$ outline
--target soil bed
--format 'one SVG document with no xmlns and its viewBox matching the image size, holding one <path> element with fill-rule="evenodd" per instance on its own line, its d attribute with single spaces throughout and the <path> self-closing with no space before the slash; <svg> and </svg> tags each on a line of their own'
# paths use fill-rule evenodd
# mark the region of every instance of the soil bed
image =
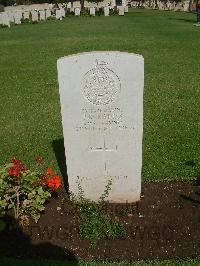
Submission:
<svg viewBox="0 0 200 266">
<path fill-rule="evenodd" d="M 55 259 L 60 260 L 65 259 L 78 260 L 76 259 L 95 260 L 99 259 L 106 260 L 127 260 L 181 258 L 189 257 L 194 258 L 200 256 L 200 187 L 181 182 L 149 182 L 142 184 L 142 194 L 141 201 L 136 204 L 108 204 L 106 207 L 109 213 L 115 218 L 123 222 L 127 229 L 127 235 L 120 239 L 104 239 L 99 241 L 94 249 L 90 249 L 90 241 L 86 239 L 80 239 L 78 232 L 77 216 L 74 212 L 64 189 L 60 191 L 56 197 L 51 199 L 47 206 L 38 223 L 31 221 L 29 225 L 19 229 L 13 229 L 10 218 L 6 220 L 8 225 L 6 229 L 0 232 L 0 257 L 12 257 L 22 259 Z"/>
</svg>

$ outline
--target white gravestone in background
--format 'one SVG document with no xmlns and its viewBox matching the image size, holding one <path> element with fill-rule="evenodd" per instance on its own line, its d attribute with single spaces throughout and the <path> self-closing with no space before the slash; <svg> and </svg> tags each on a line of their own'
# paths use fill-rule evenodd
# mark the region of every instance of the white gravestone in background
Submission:
<svg viewBox="0 0 200 266">
<path fill-rule="evenodd" d="M 65 17 L 65 9 L 63 8 L 61 8 L 61 16 L 64 17 Z"/>
<path fill-rule="evenodd" d="M 72 8 L 71 2 L 68 2 L 67 5 L 68 10 L 69 9 Z"/>
<path fill-rule="evenodd" d="M 142 149 L 143 121 L 143 102 L 144 62 L 142 56 L 134 54 L 122 52 L 90 52 L 64 57 L 59 59 L 57 64 L 63 128 L 66 159 L 69 187 L 70 191 L 77 195 L 79 191 L 78 182 L 83 189 L 85 198 L 97 201 L 104 191 L 106 186 L 111 180 L 111 190 L 107 199 L 111 202 L 134 202 L 140 200 L 141 185 Z"/>
<path fill-rule="evenodd" d="M 126 0 L 122 0 L 122 6 L 124 6 L 125 8 L 126 4 Z"/>
<path fill-rule="evenodd" d="M 57 9 L 56 12 L 56 19 L 58 19 L 62 20 L 61 10 L 59 9 Z"/>
<path fill-rule="evenodd" d="M 75 8 L 75 16 L 80 16 L 80 8 Z"/>
<path fill-rule="evenodd" d="M 32 11 L 31 13 L 32 17 L 32 21 L 38 21 L 38 12 L 36 11 Z"/>
<path fill-rule="evenodd" d="M 14 18 L 15 24 L 21 24 L 22 14 L 22 12 L 21 11 L 18 11 L 14 12 Z"/>
<path fill-rule="evenodd" d="M 81 8 L 81 6 L 80 1 L 73 1 L 73 7 L 76 8 Z"/>
<path fill-rule="evenodd" d="M 95 8 L 94 7 L 90 7 L 90 14 L 91 16 L 95 16 Z"/>
<path fill-rule="evenodd" d="M 119 16 L 120 15 L 124 15 L 124 7 L 123 6 L 119 6 L 118 9 Z"/>
<path fill-rule="evenodd" d="M 9 21 L 14 23 L 14 17 L 13 12 L 7 12 L 9 19 Z"/>
<path fill-rule="evenodd" d="M 51 11 L 50 10 L 46 10 L 46 19 L 50 17 L 51 17 Z"/>
<path fill-rule="evenodd" d="M 45 20 L 46 19 L 45 16 L 45 10 L 41 10 L 39 11 L 40 19 L 41 20 Z"/>
<path fill-rule="evenodd" d="M 24 11 L 23 15 L 24 19 L 29 19 L 29 11 Z"/>
<path fill-rule="evenodd" d="M 116 6 L 116 0 L 111 0 L 111 6 L 114 7 Z"/>
<path fill-rule="evenodd" d="M 124 12 L 127 13 L 128 13 L 128 6 L 125 6 L 124 8 Z"/>
<path fill-rule="evenodd" d="M 8 14 L 6 12 L 2 12 L 1 14 L 0 12 L 1 16 L 1 24 L 6 26 L 10 27 L 10 23 Z"/>
<path fill-rule="evenodd" d="M 105 6 L 107 7 L 104 7 L 104 14 L 105 16 L 109 16 L 109 6 Z"/>
</svg>

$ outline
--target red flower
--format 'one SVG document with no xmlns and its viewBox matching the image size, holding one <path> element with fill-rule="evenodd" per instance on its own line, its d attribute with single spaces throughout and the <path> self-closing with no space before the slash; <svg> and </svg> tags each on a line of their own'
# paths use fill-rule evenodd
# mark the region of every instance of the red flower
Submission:
<svg viewBox="0 0 200 266">
<path fill-rule="evenodd" d="M 26 170 L 26 168 L 22 161 L 14 158 L 14 159 L 11 160 L 12 165 L 13 163 L 12 168 L 11 166 L 8 170 L 8 173 L 9 175 L 19 177 L 20 173 L 25 170 Z"/>
<path fill-rule="evenodd" d="M 48 178 L 47 181 L 47 183 L 48 187 L 53 188 L 59 188 L 61 184 L 61 181 L 59 176 L 53 176 L 52 178 Z"/>
<path fill-rule="evenodd" d="M 9 175 L 19 177 L 20 171 L 17 169 L 13 167 L 12 167 L 8 169 L 8 173 Z"/>
<path fill-rule="evenodd" d="M 48 167 L 47 172 L 48 175 L 52 175 L 53 173 L 53 169 L 50 167 Z"/>
</svg>

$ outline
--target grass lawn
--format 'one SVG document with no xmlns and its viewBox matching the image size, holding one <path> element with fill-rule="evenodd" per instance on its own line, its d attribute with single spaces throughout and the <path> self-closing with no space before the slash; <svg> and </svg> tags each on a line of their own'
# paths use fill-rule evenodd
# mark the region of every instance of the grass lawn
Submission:
<svg viewBox="0 0 200 266">
<path fill-rule="evenodd" d="M 124 51 L 142 54 L 145 60 L 144 126 L 143 159 L 143 180 L 162 180 L 166 178 L 189 179 L 200 175 L 200 170 L 200 55 L 199 51 L 200 37 L 200 28 L 192 26 L 196 19 L 194 14 L 175 12 L 132 10 L 123 17 L 116 16 L 110 17 L 73 17 L 67 18 L 62 21 L 48 21 L 37 24 L 14 26 L 10 28 L 0 28 L 0 141 L 0 161 L 4 162 L 14 156 L 19 157 L 30 165 L 36 156 L 43 156 L 54 162 L 58 171 L 55 152 L 55 143 L 61 143 L 63 138 L 61 120 L 56 64 L 58 58 L 71 54 L 89 51 Z M 144 262 L 131 264 L 144 266 L 155 265 L 199 265 L 199 260 L 178 260 L 158 262 Z M 65 262 L 41 262 L 9 260 L 0 260 L 0 265 L 70 265 Z M 103 264 L 96 262 L 92 263 L 80 262 L 79 265 L 99 266 Z M 119 266 L 127 265 L 122 262 L 113 264 Z M 104 266 L 113 265 L 105 261 Z"/>
<path fill-rule="evenodd" d="M 56 159 L 53 147 L 54 142 L 63 138 L 61 120 L 56 64 L 58 58 L 71 54 L 87 51 L 110 50 L 125 51 L 142 54 L 145 60 L 144 126 L 143 157 L 143 180 L 157 180 L 167 178 L 187 178 L 199 175 L 200 171 L 200 86 L 200 55 L 199 51 L 200 37 L 200 28 L 192 26 L 196 19 L 194 14 L 175 12 L 132 10 L 123 17 L 116 16 L 110 17 L 73 17 L 67 18 L 62 21 L 48 21 L 37 24 L 14 26 L 10 28 L 0 28 L 0 129 L 0 157 L 2 162 L 16 156 L 31 164 L 37 155 L 43 156 L 56 163 Z"/>
</svg>

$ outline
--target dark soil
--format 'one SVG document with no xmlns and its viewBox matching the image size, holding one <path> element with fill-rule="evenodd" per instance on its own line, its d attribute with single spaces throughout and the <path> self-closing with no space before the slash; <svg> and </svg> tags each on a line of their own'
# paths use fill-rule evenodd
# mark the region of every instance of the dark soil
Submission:
<svg viewBox="0 0 200 266">
<path fill-rule="evenodd" d="M 104 259 L 111 260 L 124 260 L 157 259 L 182 258 L 188 257 L 195 258 L 200 256 L 200 187 L 181 182 L 151 182 L 142 184 L 143 191 L 142 192 L 141 201 L 136 204 L 107 204 L 107 211 L 115 218 L 123 222 L 127 229 L 127 235 L 121 239 L 104 239 L 99 241 L 94 249 L 90 249 L 90 241 L 85 239 L 80 239 L 78 232 L 78 219 L 67 197 L 67 193 L 63 189 L 58 193 L 57 197 L 51 199 L 46 208 L 45 212 L 37 224 L 31 221 L 29 225 L 19 229 L 13 229 L 10 216 L 6 218 L 8 226 L 5 230 L 0 232 L 0 257 L 9 257 L 23 259 L 41 259 L 41 258 L 62 260 L 67 258 L 73 260 L 83 259 L 88 260 Z"/>
</svg>

